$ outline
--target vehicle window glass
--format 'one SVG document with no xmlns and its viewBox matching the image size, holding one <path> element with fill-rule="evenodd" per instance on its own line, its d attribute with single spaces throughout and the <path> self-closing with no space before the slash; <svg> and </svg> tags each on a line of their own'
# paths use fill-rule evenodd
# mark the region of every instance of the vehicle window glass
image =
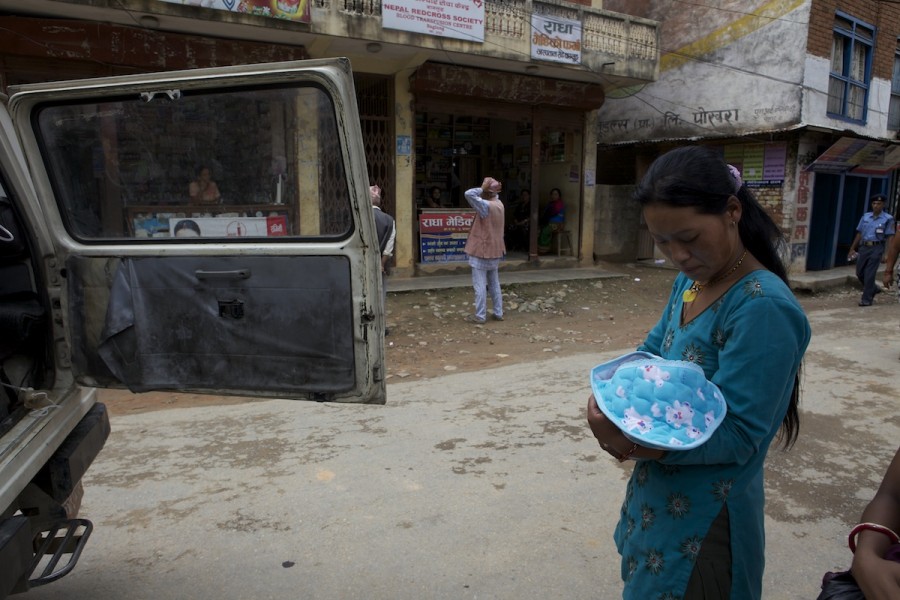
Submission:
<svg viewBox="0 0 900 600">
<path fill-rule="evenodd" d="M 187 238 L 253 239 L 342 238 L 352 230 L 352 218 L 334 105 L 322 89 L 308 85 L 304 87 L 240 89 L 201 93 L 166 90 L 92 102 L 44 105 L 36 111 L 38 138 L 65 225 L 74 238 L 91 241 L 158 240 L 162 243 L 177 243 Z"/>
</svg>

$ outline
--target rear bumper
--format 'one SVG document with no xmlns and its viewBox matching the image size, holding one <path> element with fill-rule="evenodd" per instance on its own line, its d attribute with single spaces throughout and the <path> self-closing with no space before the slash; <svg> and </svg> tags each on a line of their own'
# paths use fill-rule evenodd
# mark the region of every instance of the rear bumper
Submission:
<svg viewBox="0 0 900 600">
<path fill-rule="evenodd" d="M 104 404 L 98 402 L 89 410 L 41 468 L 29 487 L 19 499 L 18 508 L 35 517 L 11 516 L 0 520 L 0 578 L 0 600 L 12 593 L 26 590 L 34 557 L 33 540 L 48 527 L 48 522 L 55 520 L 52 515 L 62 512 L 61 505 L 70 495 L 102 448 L 110 432 L 109 416 Z"/>
<path fill-rule="evenodd" d="M 104 404 L 97 402 L 79 422 L 36 475 L 33 482 L 56 502 L 61 504 L 68 498 L 104 445 L 110 433 L 110 426 L 108 412 Z"/>
<path fill-rule="evenodd" d="M 0 598 L 6 598 L 26 576 L 26 572 L 32 560 L 31 533 L 27 518 L 22 516 L 18 516 L 0 520 L 0 565 L 4 565 L 0 572 Z"/>
</svg>

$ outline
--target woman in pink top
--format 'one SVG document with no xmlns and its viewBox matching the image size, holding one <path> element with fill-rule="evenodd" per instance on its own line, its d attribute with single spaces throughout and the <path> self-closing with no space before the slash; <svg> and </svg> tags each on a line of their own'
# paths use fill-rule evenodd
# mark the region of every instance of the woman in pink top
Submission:
<svg viewBox="0 0 900 600">
<path fill-rule="evenodd" d="M 190 183 L 189 190 L 190 200 L 192 204 L 218 204 L 221 198 L 221 195 L 215 182 L 211 180 L 211 173 L 209 168 L 204 166 L 200 168 L 197 179 Z"/>
</svg>

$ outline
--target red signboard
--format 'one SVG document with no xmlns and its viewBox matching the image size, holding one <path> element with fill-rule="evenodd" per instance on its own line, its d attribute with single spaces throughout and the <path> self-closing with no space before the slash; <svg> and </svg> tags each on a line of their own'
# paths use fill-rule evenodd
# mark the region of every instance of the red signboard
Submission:
<svg viewBox="0 0 900 600">
<path fill-rule="evenodd" d="M 461 232 L 466 233 L 470 230 L 476 215 L 475 211 L 458 211 L 448 212 L 431 211 L 420 214 L 420 233 L 457 233 Z"/>
<path fill-rule="evenodd" d="M 463 261 L 467 259 L 464 250 L 468 235 L 476 215 L 475 211 L 453 211 L 427 210 L 420 213 L 419 224 L 421 259 L 423 263 L 432 262 L 450 262 Z"/>
</svg>

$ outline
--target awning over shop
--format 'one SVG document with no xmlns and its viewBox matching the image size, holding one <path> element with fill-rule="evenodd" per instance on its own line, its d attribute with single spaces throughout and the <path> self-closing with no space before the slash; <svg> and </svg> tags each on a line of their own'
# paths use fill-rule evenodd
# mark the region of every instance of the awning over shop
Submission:
<svg viewBox="0 0 900 600">
<path fill-rule="evenodd" d="M 900 167 L 900 144 L 889 142 L 876 141 L 849 137 L 842 137 L 808 166 L 805 170 L 828 173 L 879 174 L 883 175 Z"/>
<path fill-rule="evenodd" d="M 605 98 L 603 85 L 568 81 L 497 71 L 426 62 L 415 71 L 411 78 L 411 90 L 416 94 L 427 94 L 465 99 L 468 103 L 477 103 L 478 99 L 500 100 L 529 106 L 548 105 L 563 109 L 592 110 L 602 106 Z"/>
</svg>

